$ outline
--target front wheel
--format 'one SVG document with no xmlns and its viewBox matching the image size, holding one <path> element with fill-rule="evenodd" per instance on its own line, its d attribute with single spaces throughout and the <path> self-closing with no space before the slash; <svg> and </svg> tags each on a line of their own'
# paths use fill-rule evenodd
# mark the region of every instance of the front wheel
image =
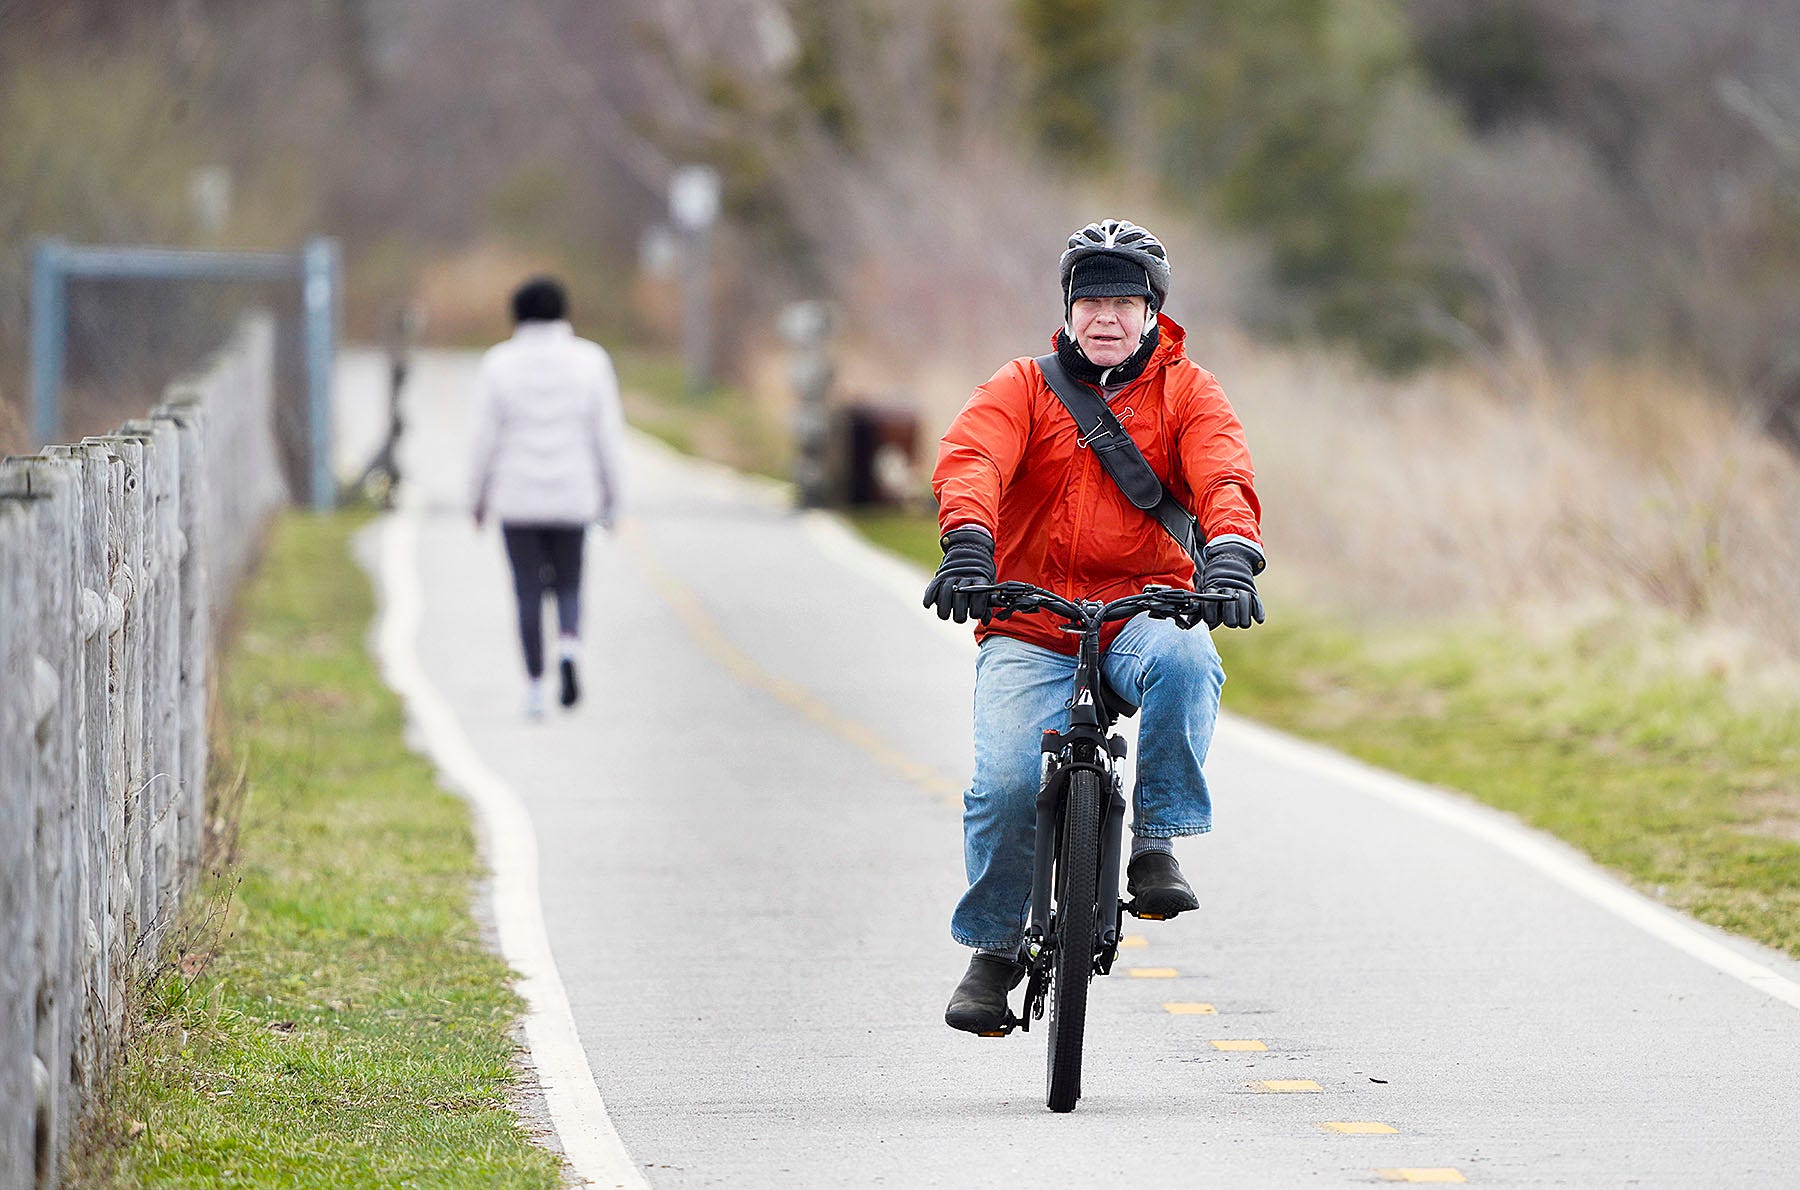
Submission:
<svg viewBox="0 0 1800 1190">
<path fill-rule="evenodd" d="M 1100 830 L 1103 803 L 1099 775 L 1089 770 L 1076 770 L 1071 774 L 1062 821 L 1056 883 L 1054 964 L 1051 987 L 1051 1017 L 1047 1065 L 1047 1105 L 1054 1112 L 1071 1112 L 1079 1098 L 1087 997 L 1095 950 Z"/>
</svg>

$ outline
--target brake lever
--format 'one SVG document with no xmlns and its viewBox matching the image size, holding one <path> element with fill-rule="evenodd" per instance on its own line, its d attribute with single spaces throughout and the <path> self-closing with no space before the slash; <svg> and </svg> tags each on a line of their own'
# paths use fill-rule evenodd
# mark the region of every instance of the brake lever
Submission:
<svg viewBox="0 0 1800 1190">
<path fill-rule="evenodd" d="M 1030 593 L 1023 593 L 1016 596 L 1002 596 L 1006 601 L 998 610 L 1004 610 L 1006 619 L 1016 612 L 1028 613 L 1043 609 L 1045 603 L 1041 596 Z"/>
<path fill-rule="evenodd" d="M 1145 593 L 1165 597 L 1147 610 L 1150 618 L 1171 620 L 1182 630 L 1190 630 L 1204 622 L 1204 613 L 1200 604 L 1218 600 L 1207 600 L 1206 593 L 1189 591 L 1172 587 L 1149 587 Z"/>
</svg>

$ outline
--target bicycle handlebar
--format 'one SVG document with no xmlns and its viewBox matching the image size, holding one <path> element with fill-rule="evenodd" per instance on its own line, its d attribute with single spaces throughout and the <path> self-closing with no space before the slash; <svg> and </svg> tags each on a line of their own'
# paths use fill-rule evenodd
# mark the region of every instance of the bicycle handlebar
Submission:
<svg viewBox="0 0 1800 1190">
<path fill-rule="evenodd" d="M 1086 629 L 1104 623 L 1127 619 L 1146 611 L 1157 617 L 1175 619 L 1178 623 L 1197 620 L 1201 605 L 1230 602 L 1236 596 L 1220 592 L 1197 592 L 1181 588 L 1152 585 L 1140 593 L 1103 603 L 1091 600 L 1070 600 L 1044 588 L 1017 580 L 994 584 L 961 588 L 966 592 L 989 594 L 992 607 L 1009 613 L 1045 611 L 1055 614 L 1071 625 Z"/>
</svg>

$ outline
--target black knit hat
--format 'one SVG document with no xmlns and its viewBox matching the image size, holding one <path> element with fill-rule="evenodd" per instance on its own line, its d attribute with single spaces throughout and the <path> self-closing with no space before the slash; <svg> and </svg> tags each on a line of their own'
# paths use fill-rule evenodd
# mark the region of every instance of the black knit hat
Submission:
<svg viewBox="0 0 1800 1190">
<path fill-rule="evenodd" d="M 565 290 L 556 279 L 545 276 L 539 276 L 530 279 L 519 287 L 511 296 L 511 309 L 515 323 L 534 321 L 560 321 L 567 317 L 567 298 Z"/>
<path fill-rule="evenodd" d="M 1081 298 L 1140 296 L 1153 303 L 1155 299 L 1148 272 L 1141 265 L 1119 256 L 1104 254 L 1095 254 L 1078 260 L 1071 271 L 1065 305 L 1071 308 L 1074 300 Z"/>
</svg>

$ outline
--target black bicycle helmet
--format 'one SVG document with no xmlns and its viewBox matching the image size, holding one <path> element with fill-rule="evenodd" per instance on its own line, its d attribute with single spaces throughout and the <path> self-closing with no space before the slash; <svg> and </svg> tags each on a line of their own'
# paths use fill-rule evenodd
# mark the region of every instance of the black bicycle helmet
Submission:
<svg viewBox="0 0 1800 1190">
<path fill-rule="evenodd" d="M 1149 292 L 1152 312 L 1160 310 L 1166 299 L 1171 275 L 1166 250 L 1160 241 L 1148 231 L 1128 221 L 1115 218 L 1089 224 L 1069 237 L 1068 244 L 1060 259 L 1060 275 L 1066 310 L 1074 299 L 1075 280 L 1080 262 L 1097 257 L 1113 257 L 1140 267 L 1144 273 L 1144 283 Z"/>
</svg>

